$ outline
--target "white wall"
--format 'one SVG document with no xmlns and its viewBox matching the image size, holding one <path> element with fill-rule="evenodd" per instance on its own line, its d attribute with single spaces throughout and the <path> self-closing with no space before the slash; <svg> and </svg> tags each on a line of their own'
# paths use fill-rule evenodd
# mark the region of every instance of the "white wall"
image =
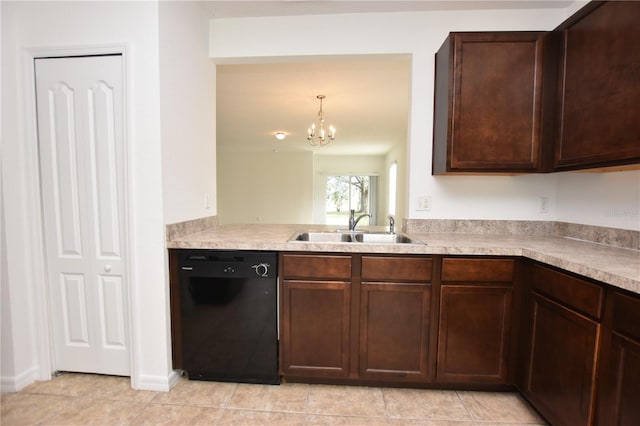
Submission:
<svg viewBox="0 0 640 426">
<path fill-rule="evenodd" d="M 220 224 L 239 223 L 257 223 L 284 224 L 288 223 L 311 224 L 313 207 L 313 154 L 309 152 L 266 152 L 251 155 L 241 152 L 219 152 L 217 166 L 219 187 L 217 191 L 218 197 L 218 219 Z M 251 169 L 251 173 L 245 172 Z"/>
<path fill-rule="evenodd" d="M 355 14 L 324 16 L 215 19 L 210 21 L 210 55 L 216 62 L 227 63 L 241 62 L 247 58 L 258 58 L 319 55 L 389 54 L 407 53 L 412 55 L 412 92 L 408 152 L 408 182 L 406 203 L 406 218 L 423 218 L 556 220 L 556 198 L 558 177 L 554 174 L 518 176 L 447 176 L 435 177 L 431 175 L 433 101 L 434 87 L 434 55 L 450 31 L 547 30 L 553 29 L 581 6 L 581 1 L 566 9 L 459 11 L 375 14 Z M 588 220 L 589 224 L 606 226 L 612 222 L 598 214 L 586 216 L 576 214 L 570 209 L 564 209 L 563 219 L 573 223 Z M 624 195 L 620 198 L 630 198 L 639 191 L 635 179 L 628 179 L 611 189 Z M 417 200 L 422 196 L 431 196 L 432 206 L 430 211 L 418 210 Z M 588 192 L 591 180 L 579 178 L 572 186 L 580 193 Z M 539 213 L 540 197 L 549 197 L 549 213 Z M 322 22 L 322 31 L 309 31 L 309 22 Z M 618 200 L 611 200 L 611 209 L 622 208 Z"/>
<path fill-rule="evenodd" d="M 129 249 L 131 263 L 130 280 L 133 308 L 132 327 L 135 361 L 132 382 L 135 387 L 151 389 L 168 389 L 171 371 L 168 308 L 165 273 L 160 128 L 158 5 L 154 2 L 9 2 L 2 1 L 2 158 L 3 188 L 6 229 L 8 290 L 11 296 L 9 312 L 2 311 L 2 328 L 11 327 L 12 345 L 2 345 L 3 358 L 8 354 L 13 357 L 14 367 L 1 372 L 3 389 L 19 388 L 36 379 L 48 379 L 50 372 L 48 345 L 43 345 L 47 337 L 46 306 L 38 198 L 37 156 L 30 51 L 88 52 L 106 46 L 124 46 L 127 71 L 127 123 L 129 207 L 129 225 L 132 238 Z"/>
<path fill-rule="evenodd" d="M 161 1 L 159 5 L 160 27 L 160 69 L 163 189 L 164 199 L 164 219 L 167 224 L 216 214 L 216 166 L 215 123 L 216 116 L 215 93 L 216 80 L 215 65 L 208 57 L 208 18 L 204 11 L 204 2 L 175 2 Z"/>
<path fill-rule="evenodd" d="M 566 172 L 558 174 L 557 213 L 557 220 L 565 222 L 572 222 L 623 229 L 640 230 L 640 171 L 627 171 L 625 172 L 591 173 Z"/>
</svg>

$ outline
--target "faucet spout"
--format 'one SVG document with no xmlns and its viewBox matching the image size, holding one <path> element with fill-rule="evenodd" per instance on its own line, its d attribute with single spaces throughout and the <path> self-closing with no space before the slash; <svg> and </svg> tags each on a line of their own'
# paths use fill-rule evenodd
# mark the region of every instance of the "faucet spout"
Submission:
<svg viewBox="0 0 640 426">
<path fill-rule="evenodd" d="M 359 221 L 365 217 L 371 217 L 371 215 L 369 214 L 363 214 L 355 218 L 355 210 L 351 208 L 350 212 L 349 223 L 349 231 L 355 231 L 355 227 L 356 227 Z"/>
<path fill-rule="evenodd" d="M 395 220 L 392 214 L 388 216 L 389 222 L 389 232 L 390 234 L 394 234 L 395 232 Z"/>
</svg>

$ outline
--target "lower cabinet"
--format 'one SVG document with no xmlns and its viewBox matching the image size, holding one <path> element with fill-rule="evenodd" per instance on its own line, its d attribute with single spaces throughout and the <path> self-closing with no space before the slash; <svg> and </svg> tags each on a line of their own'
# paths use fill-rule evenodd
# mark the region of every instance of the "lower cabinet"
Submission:
<svg viewBox="0 0 640 426">
<path fill-rule="evenodd" d="M 608 304 L 611 308 L 611 315 L 607 315 L 603 332 L 599 385 L 598 386 L 597 425 L 631 426 L 640 424 L 640 404 L 638 404 L 638 395 L 640 395 L 640 297 L 618 291 L 613 291 L 609 293 Z"/>
<path fill-rule="evenodd" d="M 514 259 L 488 259 L 444 258 L 442 262 L 442 285 L 440 291 L 440 305 L 438 335 L 437 368 L 436 379 L 441 383 L 478 384 L 508 384 L 510 379 L 509 366 L 512 354 L 511 347 L 513 298 Z"/>
<path fill-rule="evenodd" d="M 333 377 L 345 377 L 349 373 L 350 311 L 350 282 L 316 281 L 300 281 L 286 280 L 283 284 L 282 305 L 287 307 L 281 326 L 283 341 L 287 342 L 281 354 L 283 373 L 296 373 L 308 376 Z"/>
<path fill-rule="evenodd" d="M 386 257 L 362 256 L 362 281 L 360 291 L 359 362 L 359 376 L 364 378 L 384 380 L 428 382 L 430 378 L 428 365 L 429 353 L 432 260 L 428 258 Z"/>
<path fill-rule="evenodd" d="M 575 426 L 592 424 L 595 399 L 598 352 L 604 294 L 604 288 L 588 281 L 534 263 L 529 274 L 531 290 L 529 294 L 529 309 L 526 323 L 531 327 L 522 334 L 524 357 L 522 367 L 524 372 L 520 386 L 523 393 L 545 418 L 555 425 Z"/>
<path fill-rule="evenodd" d="M 298 254 L 288 254 L 281 257 L 281 274 L 284 278 L 281 285 L 280 332 L 280 354 L 281 372 L 286 375 L 327 378 L 344 378 L 349 374 L 351 330 L 351 257 L 347 255 L 328 255 L 322 256 Z"/>
<path fill-rule="evenodd" d="M 288 254 L 281 254 L 281 371 L 285 379 L 295 380 L 306 379 L 325 381 L 413 382 L 425 382 L 429 380 L 429 342 L 430 336 L 432 260 L 430 256 L 415 256 L 307 254 Z"/>
</svg>

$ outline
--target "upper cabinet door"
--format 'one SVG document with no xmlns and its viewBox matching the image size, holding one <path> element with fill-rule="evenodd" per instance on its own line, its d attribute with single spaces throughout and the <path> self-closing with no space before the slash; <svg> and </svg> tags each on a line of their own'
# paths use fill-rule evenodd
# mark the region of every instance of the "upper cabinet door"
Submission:
<svg viewBox="0 0 640 426">
<path fill-rule="evenodd" d="M 612 1 L 608 2 L 592 2 L 559 27 L 554 32 L 559 42 L 560 53 L 558 95 L 558 120 L 556 131 L 554 166 L 556 170 L 630 164 L 640 162 L 640 49 L 638 45 L 640 38 L 640 1 Z"/>
<path fill-rule="evenodd" d="M 460 172 L 537 172 L 541 165 L 541 106 L 544 32 L 485 32 L 479 33 L 451 33 L 436 55 L 433 155 L 433 175 Z"/>
</svg>

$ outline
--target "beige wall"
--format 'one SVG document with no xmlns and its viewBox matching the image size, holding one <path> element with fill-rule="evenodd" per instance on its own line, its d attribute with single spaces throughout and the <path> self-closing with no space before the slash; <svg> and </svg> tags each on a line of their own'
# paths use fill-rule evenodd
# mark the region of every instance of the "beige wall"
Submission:
<svg viewBox="0 0 640 426">
<path fill-rule="evenodd" d="M 312 223 L 313 194 L 313 160 L 312 153 L 246 153 L 218 152 L 217 163 L 217 197 L 219 224 L 242 223 L 259 223 L 282 224 L 291 223 L 308 224 Z"/>
</svg>

